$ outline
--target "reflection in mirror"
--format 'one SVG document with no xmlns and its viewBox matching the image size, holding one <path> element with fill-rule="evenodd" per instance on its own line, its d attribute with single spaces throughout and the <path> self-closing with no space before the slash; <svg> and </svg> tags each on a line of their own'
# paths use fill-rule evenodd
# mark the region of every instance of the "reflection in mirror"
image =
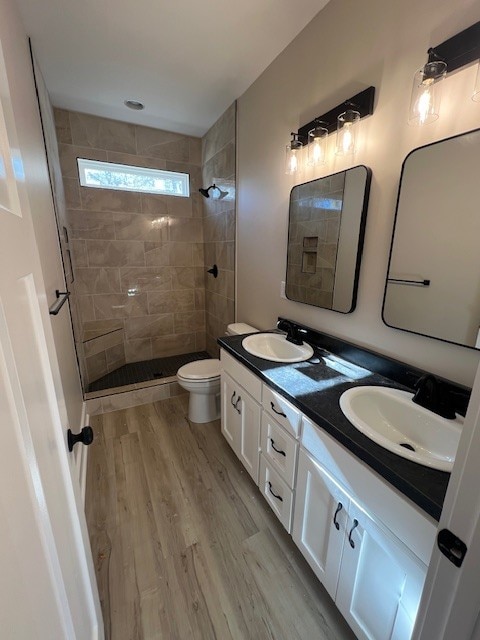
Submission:
<svg viewBox="0 0 480 640">
<path fill-rule="evenodd" d="M 480 320 L 480 182 L 478 174 L 480 163 L 480 129 L 413 150 L 405 159 L 402 169 L 392 247 L 384 300 L 383 320 L 389 326 L 475 348 L 480 348 L 479 332 Z"/>
<path fill-rule="evenodd" d="M 292 189 L 290 197 L 286 287 L 285 291 L 288 299 L 348 314 L 355 309 L 356 296 L 371 176 L 371 170 L 364 166 L 358 166 L 339 173 L 296 186 Z"/>
</svg>

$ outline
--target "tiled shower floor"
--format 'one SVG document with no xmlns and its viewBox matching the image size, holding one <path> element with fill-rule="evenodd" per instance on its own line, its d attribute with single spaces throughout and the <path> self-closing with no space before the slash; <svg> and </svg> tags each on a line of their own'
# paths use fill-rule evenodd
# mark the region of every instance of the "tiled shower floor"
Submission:
<svg viewBox="0 0 480 640">
<path fill-rule="evenodd" d="M 88 388 L 88 393 L 95 392 L 112 388 L 117 387 L 155 380 L 175 375 L 180 367 L 190 362 L 210 358 L 210 356 L 206 351 L 198 352 L 143 361 L 126 364 L 106 375 L 91 383 Z"/>
</svg>

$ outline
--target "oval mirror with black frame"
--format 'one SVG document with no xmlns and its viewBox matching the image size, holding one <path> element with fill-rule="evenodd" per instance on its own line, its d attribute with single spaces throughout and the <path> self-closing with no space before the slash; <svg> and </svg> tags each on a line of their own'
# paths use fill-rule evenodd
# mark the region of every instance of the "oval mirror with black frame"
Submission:
<svg viewBox="0 0 480 640">
<path fill-rule="evenodd" d="M 293 187 L 290 194 L 287 269 L 285 292 L 287 299 L 343 313 L 351 313 L 355 308 L 361 256 L 362 252 L 371 177 L 371 169 L 361 165 L 356 167 Z"/>
<path fill-rule="evenodd" d="M 402 168 L 382 314 L 385 325 L 472 348 L 480 349 L 480 181 L 479 177 L 480 157 L 480 128 L 415 149 L 405 159 Z"/>
</svg>

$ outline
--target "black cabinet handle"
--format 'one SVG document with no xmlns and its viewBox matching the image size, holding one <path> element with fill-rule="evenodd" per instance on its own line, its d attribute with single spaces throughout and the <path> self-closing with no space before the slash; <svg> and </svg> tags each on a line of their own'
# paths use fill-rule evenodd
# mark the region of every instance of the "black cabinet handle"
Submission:
<svg viewBox="0 0 480 640">
<path fill-rule="evenodd" d="M 238 405 L 241 401 L 241 396 L 238 396 L 238 398 L 235 404 L 234 403 L 234 408 L 235 408 L 239 415 L 241 415 L 241 410 L 238 406 Z"/>
<path fill-rule="evenodd" d="M 234 401 L 234 399 L 236 395 L 236 391 L 234 391 L 231 398 L 231 401 L 230 401 L 233 407 L 236 408 Z"/>
<path fill-rule="evenodd" d="M 270 439 L 271 445 L 273 450 L 279 454 L 285 456 L 286 458 L 286 453 L 280 449 L 277 449 L 275 446 L 274 440 L 271 438 Z"/>
<path fill-rule="evenodd" d="M 75 444 L 79 442 L 85 445 L 90 445 L 93 441 L 94 436 L 92 428 L 90 426 L 86 426 L 82 428 L 81 432 L 77 434 L 73 434 L 69 428 L 67 431 L 67 438 L 68 448 L 71 453 Z"/>
<path fill-rule="evenodd" d="M 270 481 L 268 481 L 268 485 L 269 491 L 272 495 L 273 497 L 282 502 L 283 502 L 283 498 L 280 496 L 274 493 L 274 492 L 272 489 L 272 485 Z"/>
<path fill-rule="evenodd" d="M 274 413 L 281 416 L 285 418 L 287 418 L 287 416 L 284 412 L 280 411 L 278 411 L 275 407 L 274 403 L 271 400 L 271 407 Z"/>
<path fill-rule="evenodd" d="M 333 520 L 333 522 L 338 532 L 339 528 L 340 530 L 340 525 L 336 519 L 339 512 L 342 510 L 343 506 L 341 502 L 338 502 L 337 508 L 334 515 Z"/>
<path fill-rule="evenodd" d="M 356 519 L 353 520 L 353 525 L 349 533 L 348 540 L 351 547 L 353 549 L 355 548 L 355 544 L 351 537 L 353 532 L 355 529 L 359 524 L 358 520 Z"/>
</svg>

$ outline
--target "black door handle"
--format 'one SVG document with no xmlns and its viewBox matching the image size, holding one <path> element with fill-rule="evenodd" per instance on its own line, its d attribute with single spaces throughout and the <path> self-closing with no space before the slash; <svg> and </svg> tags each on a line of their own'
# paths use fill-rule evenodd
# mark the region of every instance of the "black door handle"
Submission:
<svg viewBox="0 0 480 640">
<path fill-rule="evenodd" d="M 238 396 L 238 398 L 235 404 L 234 403 L 234 407 L 239 415 L 241 415 L 241 410 L 242 409 L 238 408 L 238 405 L 241 401 L 241 396 Z"/>
<path fill-rule="evenodd" d="M 355 544 L 351 537 L 354 530 L 359 524 L 358 520 L 356 519 L 353 520 L 353 525 L 349 533 L 348 540 L 351 547 L 353 549 L 355 548 Z"/>
<path fill-rule="evenodd" d="M 338 505 L 333 518 L 333 522 L 337 530 L 337 532 L 340 528 L 340 526 L 337 520 L 336 520 L 338 513 L 342 510 L 343 506 L 341 502 L 338 502 Z"/>
<path fill-rule="evenodd" d="M 276 448 L 275 445 L 274 441 L 271 437 L 270 439 L 271 445 L 273 450 L 279 454 L 285 456 L 286 458 L 286 454 L 285 451 Z"/>
<path fill-rule="evenodd" d="M 274 403 L 271 400 L 271 407 L 274 413 L 283 417 L 287 418 L 287 416 L 284 412 L 280 411 L 278 411 L 275 407 Z"/>
<path fill-rule="evenodd" d="M 90 426 L 86 426 L 82 428 L 81 432 L 77 434 L 73 434 L 69 428 L 67 431 L 67 436 L 68 448 L 71 453 L 75 444 L 79 442 L 85 445 L 89 445 L 93 442 L 94 436 L 92 428 Z"/>
<path fill-rule="evenodd" d="M 230 401 L 233 407 L 236 408 L 235 406 L 234 399 L 236 395 L 236 391 L 233 392 L 233 393 Z"/>
<path fill-rule="evenodd" d="M 268 485 L 269 491 L 272 495 L 273 497 L 282 502 L 283 502 L 283 498 L 279 495 L 275 494 L 273 490 L 272 489 L 272 485 L 270 481 L 268 481 Z"/>
</svg>

